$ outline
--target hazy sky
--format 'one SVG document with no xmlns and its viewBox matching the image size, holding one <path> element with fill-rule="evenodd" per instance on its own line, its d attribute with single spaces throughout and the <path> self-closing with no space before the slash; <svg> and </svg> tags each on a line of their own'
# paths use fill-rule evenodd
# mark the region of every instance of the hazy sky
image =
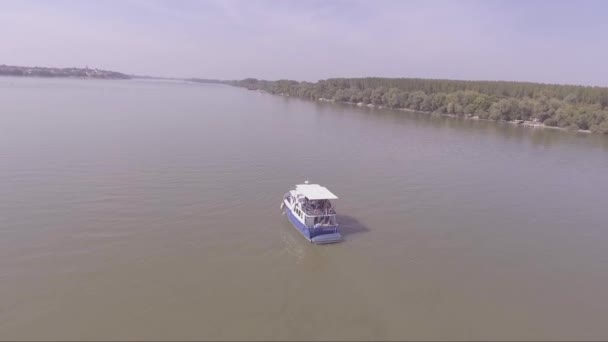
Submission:
<svg viewBox="0 0 608 342">
<path fill-rule="evenodd" d="M 2 0 L 0 4 L 0 64 L 51 66 L 89 66 L 142 75 L 235 79 L 246 78 L 316 80 L 321 78 L 367 76 L 516 80 L 601 85 L 608 85 L 608 1 L 269 1 L 241 1 L 219 0 L 210 1 L 130 0 L 104 1 L 28 0 L 12 1 Z"/>
</svg>

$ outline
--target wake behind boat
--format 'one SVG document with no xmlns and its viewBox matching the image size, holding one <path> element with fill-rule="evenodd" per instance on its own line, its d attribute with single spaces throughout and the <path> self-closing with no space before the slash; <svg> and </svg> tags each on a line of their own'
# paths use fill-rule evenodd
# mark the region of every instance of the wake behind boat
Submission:
<svg viewBox="0 0 608 342">
<path fill-rule="evenodd" d="M 295 189 L 288 192 L 284 197 L 281 207 L 284 211 L 292 224 L 300 233 L 312 243 L 321 244 L 333 243 L 341 241 L 342 237 L 338 231 L 338 225 L 336 217 L 336 212 L 331 201 L 339 198 L 326 188 L 317 184 L 308 184 L 308 180 L 304 184 L 296 185 Z"/>
</svg>

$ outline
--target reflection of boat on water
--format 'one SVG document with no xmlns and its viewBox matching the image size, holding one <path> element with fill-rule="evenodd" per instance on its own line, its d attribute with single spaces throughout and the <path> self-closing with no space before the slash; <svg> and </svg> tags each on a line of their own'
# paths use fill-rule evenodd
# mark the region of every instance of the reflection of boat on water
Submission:
<svg viewBox="0 0 608 342">
<path fill-rule="evenodd" d="M 317 184 L 309 184 L 307 183 L 296 185 L 296 188 L 285 194 L 281 207 L 287 215 L 290 221 L 301 234 L 311 242 L 318 244 L 334 243 L 343 240 L 338 230 L 338 224 L 336 218 L 336 212 L 333 205 L 330 201 L 338 198 L 326 188 Z"/>
</svg>

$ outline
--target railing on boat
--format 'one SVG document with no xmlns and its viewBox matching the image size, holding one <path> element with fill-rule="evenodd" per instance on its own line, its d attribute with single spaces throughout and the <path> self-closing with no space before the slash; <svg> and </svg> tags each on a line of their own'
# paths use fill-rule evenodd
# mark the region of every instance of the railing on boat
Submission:
<svg viewBox="0 0 608 342">
<path fill-rule="evenodd" d="M 327 209 L 313 209 L 309 207 L 303 206 L 301 203 L 299 210 L 303 217 L 304 223 L 307 227 L 311 228 L 318 228 L 322 230 L 327 228 L 331 228 L 337 231 L 337 224 L 336 213 L 335 209 L 331 207 Z M 286 195 L 285 198 L 287 201 L 289 196 Z"/>
<path fill-rule="evenodd" d="M 304 212 L 304 219 L 305 225 L 312 228 L 316 226 L 325 227 L 332 227 L 337 225 L 336 214 L 320 215 L 308 215 Z"/>
<path fill-rule="evenodd" d="M 334 216 L 336 215 L 336 211 L 332 208 L 327 210 L 314 209 L 308 208 L 303 207 L 302 209 L 306 216 L 313 217 L 317 217 Z"/>
</svg>

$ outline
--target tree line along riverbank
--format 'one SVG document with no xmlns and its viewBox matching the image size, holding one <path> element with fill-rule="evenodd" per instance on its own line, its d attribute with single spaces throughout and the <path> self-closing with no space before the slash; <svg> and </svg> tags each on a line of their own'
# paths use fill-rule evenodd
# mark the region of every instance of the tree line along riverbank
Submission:
<svg viewBox="0 0 608 342">
<path fill-rule="evenodd" d="M 192 81 L 220 83 L 278 94 L 314 100 L 323 100 L 371 106 L 376 106 L 482 119 L 515 122 L 531 126 L 542 126 L 597 133 L 608 134 L 608 88 L 598 87 L 499 81 L 471 81 L 395 78 L 338 78 L 323 80 L 316 82 L 301 82 L 290 80 L 271 81 L 250 78 L 242 80 L 231 81 L 201 80 L 194 79 Z"/>
</svg>

